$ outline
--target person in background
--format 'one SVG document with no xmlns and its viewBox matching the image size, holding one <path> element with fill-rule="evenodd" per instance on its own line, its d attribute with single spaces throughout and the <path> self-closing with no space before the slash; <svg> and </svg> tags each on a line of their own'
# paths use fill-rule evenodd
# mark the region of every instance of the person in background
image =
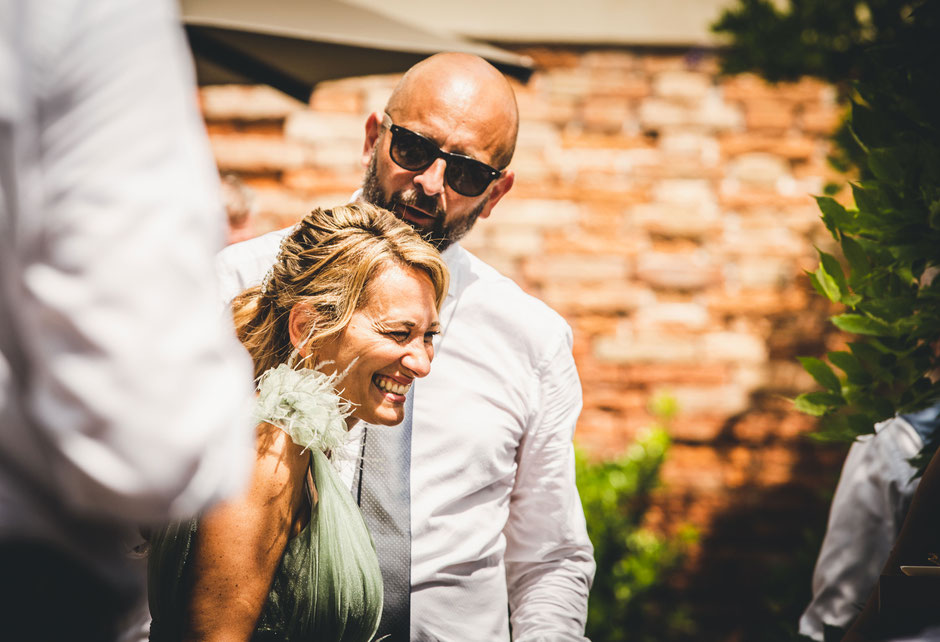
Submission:
<svg viewBox="0 0 940 642">
<path fill-rule="evenodd" d="M 800 619 L 799 633 L 818 641 L 839 640 L 862 609 L 877 580 L 901 527 L 920 479 L 910 461 L 927 444 L 935 443 L 940 434 L 940 403 L 921 411 L 898 416 L 876 425 L 874 434 L 863 436 L 853 443 L 846 458 L 831 506 L 827 529 L 813 574 L 813 598 Z"/>
<path fill-rule="evenodd" d="M 575 482 L 572 438 L 581 407 L 581 387 L 572 354 L 572 331 L 560 316 L 460 246 L 459 240 L 478 220 L 487 218 L 513 185 L 515 173 L 507 167 L 514 153 L 519 117 L 512 88 L 502 74 L 480 57 L 448 53 L 435 55 L 410 68 L 393 92 L 384 111 L 367 117 L 362 159 L 367 171 L 359 199 L 389 209 L 438 246 L 451 274 L 450 288 L 441 310 L 441 335 L 435 340 L 435 362 L 430 374 L 413 385 L 413 420 L 393 429 L 369 425 L 363 429 L 362 473 L 347 472 L 346 478 L 360 502 L 377 547 L 385 589 L 385 608 L 379 632 L 393 640 L 510 640 L 540 640 L 584 640 L 588 594 L 596 567 Z M 216 263 L 228 299 L 260 282 L 274 261 L 287 229 L 225 248 Z"/>
<path fill-rule="evenodd" d="M 228 231 L 226 245 L 251 239 L 255 235 L 253 228 L 254 194 L 236 175 L 227 173 L 222 175 L 221 180 L 222 196 L 228 220 Z"/>
<path fill-rule="evenodd" d="M 940 638 L 940 612 L 937 608 L 935 583 L 916 583 L 926 578 L 908 578 L 901 572 L 901 566 L 935 567 L 940 544 L 940 512 L 936 509 L 940 501 L 940 457 L 935 453 L 923 474 L 922 479 L 914 495 L 898 536 L 881 570 L 881 576 L 892 576 L 901 581 L 888 583 L 883 588 L 889 592 L 883 595 L 881 585 L 870 593 L 864 607 L 852 623 L 842 640 L 846 642 L 878 641 L 883 642 L 937 642 Z"/>
<path fill-rule="evenodd" d="M 132 604 L 144 580 L 125 550 L 139 524 L 156 524 L 190 515 L 242 489 L 251 468 L 251 363 L 219 311 L 211 258 L 223 241 L 223 223 L 216 172 L 196 107 L 191 62 L 174 4 L 169 0 L 0 0 L 0 570 L 0 637 L 11 640 L 112 640 L 123 612 Z"/>
</svg>

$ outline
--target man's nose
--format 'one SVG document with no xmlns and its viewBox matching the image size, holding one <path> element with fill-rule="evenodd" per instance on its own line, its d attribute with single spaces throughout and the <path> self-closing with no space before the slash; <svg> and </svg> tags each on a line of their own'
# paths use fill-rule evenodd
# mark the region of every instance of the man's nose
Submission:
<svg viewBox="0 0 940 642">
<path fill-rule="evenodd" d="M 416 185 L 420 186 L 427 196 L 436 196 L 442 194 L 444 190 L 444 175 L 446 167 L 446 161 L 442 158 L 438 158 L 428 167 L 422 172 L 416 175 L 413 180 Z"/>
</svg>

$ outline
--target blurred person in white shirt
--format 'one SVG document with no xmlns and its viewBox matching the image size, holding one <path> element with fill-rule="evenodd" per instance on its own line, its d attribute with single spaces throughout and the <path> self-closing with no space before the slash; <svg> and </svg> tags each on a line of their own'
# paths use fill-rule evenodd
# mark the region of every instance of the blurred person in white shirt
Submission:
<svg viewBox="0 0 940 642">
<path fill-rule="evenodd" d="M 211 257 L 222 244 L 224 230 L 217 177 L 195 101 L 192 67 L 174 3 L 167 0 L 0 0 L 0 569 L 0 629 L 5 640 L 113 640 L 117 620 L 139 593 L 144 570 L 126 555 L 138 524 L 155 524 L 193 514 L 242 488 L 251 467 L 253 432 L 247 410 L 251 397 L 251 364 L 218 307 Z"/>
</svg>

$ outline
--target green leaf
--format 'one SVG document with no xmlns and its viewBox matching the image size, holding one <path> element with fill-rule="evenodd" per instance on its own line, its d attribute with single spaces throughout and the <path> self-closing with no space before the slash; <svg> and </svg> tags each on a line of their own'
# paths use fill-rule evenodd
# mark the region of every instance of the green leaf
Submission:
<svg viewBox="0 0 940 642">
<path fill-rule="evenodd" d="M 845 372 L 849 382 L 860 385 L 871 383 L 872 379 L 868 372 L 864 368 L 856 356 L 849 352 L 841 351 L 827 353 L 827 358 L 837 367 Z"/>
<path fill-rule="evenodd" d="M 871 110 L 853 100 L 851 114 L 850 129 L 856 141 L 863 150 L 867 151 L 870 146 L 875 146 L 881 141 L 880 131 L 881 125 L 878 118 Z"/>
<path fill-rule="evenodd" d="M 850 342 L 849 347 L 853 354 L 862 362 L 874 365 L 879 365 L 884 355 L 885 351 L 873 345 L 869 342 Z"/>
<path fill-rule="evenodd" d="M 875 336 L 893 336 L 893 330 L 886 324 L 882 321 L 858 314 L 848 313 L 832 317 L 831 320 L 836 327 L 846 332 L 857 334 Z"/>
<path fill-rule="evenodd" d="M 838 284 L 835 279 L 826 272 L 824 266 L 820 263 L 814 275 L 817 283 L 822 294 L 830 300 L 834 302 L 840 302 L 842 294 Z"/>
<path fill-rule="evenodd" d="M 874 424 L 876 423 L 870 416 L 860 413 L 846 415 L 846 419 L 849 426 L 858 435 L 870 433 L 874 431 Z"/>
<path fill-rule="evenodd" d="M 843 236 L 841 240 L 841 245 L 843 253 L 849 263 L 852 279 L 858 279 L 869 274 L 871 267 L 867 254 L 859 243 L 851 237 Z"/>
<path fill-rule="evenodd" d="M 831 416 L 824 420 L 822 430 L 811 437 L 815 437 L 818 442 L 848 442 L 853 441 L 861 434 L 873 432 L 873 421 L 864 414 L 855 413 L 855 414 Z"/>
<path fill-rule="evenodd" d="M 820 359 L 812 357 L 798 357 L 798 359 L 806 371 L 822 386 L 837 393 L 841 392 L 841 383 L 839 379 L 829 366 Z"/>
<path fill-rule="evenodd" d="M 825 424 L 819 432 L 811 433 L 807 436 L 812 440 L 819 443 L 827 443 L 852 442 L 858 435 L 848 427 L 843 417 L 839 416 L 823 420 Z"/>
<path fill-rule="evenodd" d="M 852 226 L 852 218 L 842 205 L 830 197 L 816 197 L 816 201 L 822 214 L 821 218 L 829 231 L 835 239 L 839 237 L 838 230 L 843 230 Z"/>
<path fill-rule="evenodd" d="M 895 273 L 899 276 L 902 281 L 909 284 L 914 284 L 917 282 L 917 278 L 914 275 L 910 266 L 905 265 L 901 265 L 896 267 Z"/>
<path fill-rule="evenodd" d="M 931 228 L 935 230 L 940 230 L 940 200 L 936 200 L 931 202 L 928 209 L 929 213 L 928 223 Z"/>
<path fill-rule="evenodd" d="M 815 273 L 810 272 L 806 272 L 812 286 L 820 296 L 827 296 L 825 291 Z"/>
<path fill-rule="evenodd" d="M 898 157 L 898 154 L 892 148 L 883 148 L 879 149 L 871 149 L 868 159 L 868 165 L 874 175 L 879 179 L 893 185 L 898 185 L 903 183 L 904 177 L 904 171 Z"/>
<path fill-rule="evenodd" d="M 816 391 L 799 395 L 794 401 L 795 407 L 802 412 L 818 417 L 826 414 L 845 404 L 841 395 L 829 392 Z"/>
<path fill-rule="evenodd" d="M 842 268 L 837 259 L 832 255 L 817 249 L 820 259 L 821 265 L 824 269 L 825 273 L 832 278 L 836 285 L 839 295 L 837 301 L 841 301 L 843 297 L 848 294 L 848 288 Z"/>
<path fill-rule="evenodd" d="M 872 395 L 859 401 L 857 405 L 859 409 L 868 411 L 868 416 L 872 424 L 885 419 L 889 418 L 895 414 L 895 408 L 891 401 L 879 395 Z"/>
<path fill-rule="evenodd" d="M 877 214 L 880 209 L 873 194 L 860 185 L 853 183 L 851 186 L 856 207 L 860 214 Z"/>
</svg>

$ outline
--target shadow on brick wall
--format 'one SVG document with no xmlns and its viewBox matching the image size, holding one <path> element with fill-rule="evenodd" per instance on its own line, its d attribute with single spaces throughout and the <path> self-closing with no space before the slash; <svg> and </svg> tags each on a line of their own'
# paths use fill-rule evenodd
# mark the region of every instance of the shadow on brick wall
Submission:
<svg viewBox="0 0 940 642">
<path fill-rule="evenodd" d="M 790 482 L 766 486 L 758 482 L 759 471 L 754 471 L 755 479 L 728 493 L 726 507 L 715 514 L 709 531 L 702 539 L 696 568 L 692 569 L 678 597 L 691 605 L 698 630 L 695 640 L 748 641 L 797 640 L 797 622 L 811 595 L 811 575 L 824 531 L 832 492 L 819 489 L 833 489 L 847 448 L 843 445 L 820 445 L 805 439 L 790 450 L 796 454 Z"/>
</svg>

